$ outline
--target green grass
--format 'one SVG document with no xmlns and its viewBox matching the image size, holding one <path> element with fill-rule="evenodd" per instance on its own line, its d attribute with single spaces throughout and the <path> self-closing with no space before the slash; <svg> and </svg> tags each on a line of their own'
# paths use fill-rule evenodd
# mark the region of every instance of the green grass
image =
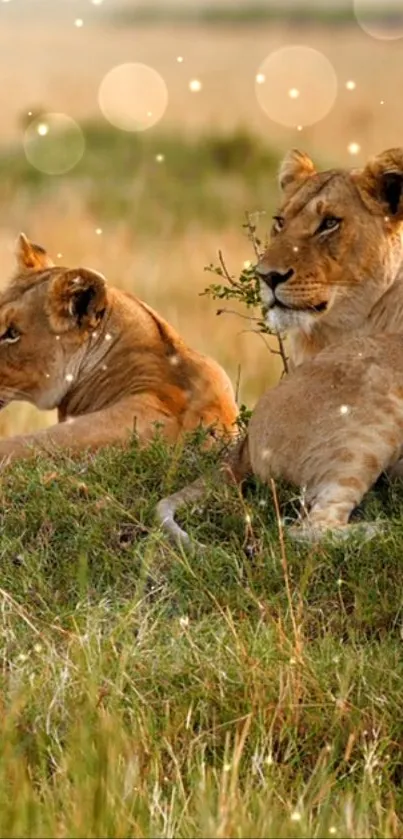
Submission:
<svg viewBox="0 0 403 839">
<path fill-rule="evenodd" d="M 22 145 L 0 152 L 0 203 L 9 204 L 17 195 L 28 204 L 41 196 L 50 202 L 66 184 L 80 194 L 82 200 L 101 225 L 123 219 L 137 233 L 156 235 L 168 226 L 172 233 L 179 232 L 193 222 L 210 229 L 224 227 L 235 218 L 242 219 L 246 208 L 260 210 L 272 206 L 277 197 L 273 187 L 279 156 L 246 131 L 240 130 L 229 135 L 208 135 L 194 139 L 179 135 L 148 131 L 146 137 L 117 130 L 104 123 L 82 125 L 87 147 L 84 156 L 74 169 L 62 176 L 46 175 L 38 171 L 26 160 Z M 68 138 L 62 134 L 55 136 L 54 142 L 64 148 Z M 157 161 L 157 155 L 164 155 L 163 163 Z"/>
<path fill-rule="evenodd" d="M 2 478 L 1 505 L 0 835 L 6 837 L 203 837 L 384 837 L 403 835 L 402 603 L 403 493 L 383 482 L 367 499 L 361 515 L 390 518 L 389 532 L 370 543 L 311 549 L 286 543 L 286 555 L 282 555 L 270 489 L 252 483 L 241 497 L 235 489 L 221 490 L 203 510 L 189 510 L 181 517 L 191 533 L 209 546 L 203 554 L 188 558 L 168 545 L 153 525 L 156 500 L 214 465 L 215 453 L 202 454 L 195 438 L 182 449 L 170 450 L 158 441 L 141 453 L 134 442 L 128 451 L 110 449 L 94 458 L 45 460 L 17 465 Z M 292 515 L 296 507 L 295 493 L 280 485 L 278 492 L 283 516 Z"/>
<path fill-rule="evenodd" d="M 304 24 L 347 25 L 357 21 L 351 3 L 341 5 L 337 3 L 309 4 L 291 3 L 274 5 L 268 2 L 255 2 L 223 4 L 216 2 L 190 5 L 185 3 L 169 4 L 145 3 L 134 8 L 124 8 L 114 13 L 113 20 L 122 25 L 157 23 L 171 22 L 177 24 L 201 23 L 211 25 L 223 24 L 232 25 L 244 25 L 287 20 L 294 24 Z M 360 9 L 361 18 L 370 21 L 382 21 L 386 24 L 394 22 L 399 15 L 394 7 L 389 7 L 387 2 L 379 6 L 369 5 L 367 10 Z"/>
</svg>

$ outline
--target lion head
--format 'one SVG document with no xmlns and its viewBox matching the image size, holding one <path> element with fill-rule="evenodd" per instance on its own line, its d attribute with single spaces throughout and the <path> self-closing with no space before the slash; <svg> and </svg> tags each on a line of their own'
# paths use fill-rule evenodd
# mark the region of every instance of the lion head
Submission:
<svg viewBox="0 0 403 839">
<path fill-rule="evenodd" d="M 260 279 L 262 299 L 270 328 L 282 331 L 299 330 L 308 334 L 317 328 L 354 333 L 360 332 L 397 278 L 403 259 L 403 148 L 388 150 L 369 161 L 363 169 L 334 169 L 318 173 L 308 155 L 295 150 L 287 154 L 280 168 L 279 179 L 283 200 L 274 218 L 269 244 L 256 269 Z"/>
<path fill-rule="evenodd" d="M 71 269 L 55 266 L 43 248 L 30 242 L 22 233 L 17 242 L 17 271 L 10 283 L 0 295 L 0 409 L 13 400 L 28 401 L 42 409 L 52 409 L 59 405 L 69 387 L 75 374 L 84 371 L 89 334 L 94 332 L 105 314 L 107 302 L 105 279 L 97 272 L 82 268 Z"/>
</svg>

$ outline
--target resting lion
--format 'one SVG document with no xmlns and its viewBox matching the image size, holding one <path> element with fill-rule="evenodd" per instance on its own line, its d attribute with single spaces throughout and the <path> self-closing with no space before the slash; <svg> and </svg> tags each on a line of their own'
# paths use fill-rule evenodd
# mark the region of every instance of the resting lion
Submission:
<svg viewBox="0 0 403 839">
<path fill-rule="evenodd" d="M 371 159 L 363 169 L 336 169 L 317 173 L 312 162 L 307 155 L 295 150 L 287 154 L 280 168 L 279 179 L 283 200 L 274 218 L 269 245 L 257 268 L 261 281 L 261 297 L 267 313 L 267 322 L 273 328 L 289 335 L 291 361 L 295 367 L 331 343 L 338 343 L 349 337 L 403 329 L 403 260 L 402 215 L 403 147 L 388 150 Z"/>
<path fill-rule="evenodd" d="M 253 413 L 245 439 L 236 446 L 230 458 L 223 465 L 219 476 L 241 482 L 251 471 L 264 481 L 279 476 L 304 490 L 306 516 L 291 531 L 293 536 L 317 540 L 330 530 L 339 533 L 350 533 L 349 516 L 384 469 L 402 477 L 403 461 L 399 459 L 403 444 L 403 149 L 392 149 L 371 160 L 363 170 L 333 170 L 317 174 L 309 158 L 296 150 L 287 155 L 280 169 L 280 185 L 285 197 L 282 206 L 275 218 L 270 243 L 257 268 L 267 319 L 271 327 L 290 334 L 292 373 L 260 399 Z M 180 544 L 189 544 L 189 536 L 174 522 L 175 511 L 183 505 L 203 498 L 208 490 L 204 478 L 159 503 L 156 517 L 168 533 Z"/>
<path fill-rule="evenodd" d="M 40 450 L 53 450 L 61 447 L 74 451 L 99 448 L 108 444 L 128 441 L 135 429 L 142 443 L 150 441 L 157 422 L 165 438 L 172 443 L 181 433 L 203 425 L 218 433 L 232 433 L 237 410 L 231 383 L 223 370 L 217 363 L 187 347 L 175 330 L 148 306 L 130 294 L 108 287 L 102 275 L 89 269 L 56 267 L 44 250 L 20 234 L 17 247 L 18 270 L 8 287 L 0 294 L 0 408 L 14 400 L 26 400 L 43 409 L 58 409 L 59 424 L 39 432 L 0 440 L 0 462 L 26 457 Z"/>
</svg>

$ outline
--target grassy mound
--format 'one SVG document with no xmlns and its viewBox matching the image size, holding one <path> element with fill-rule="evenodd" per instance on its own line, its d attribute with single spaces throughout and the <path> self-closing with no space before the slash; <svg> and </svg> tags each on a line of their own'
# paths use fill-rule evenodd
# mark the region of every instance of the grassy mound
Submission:
<svg viewBox="0 0 403 839">
<path fill-rule="evenodd" d="M 208 548 L 190 559 L 170 547 L 153 525 L 155 501 L 214 465 L 216 453 L 202 453 L 195 438 L 183 448 L 171 451 L 158 440 L 146 451 L 112 449 L 77 462 L 61 458 L 17 465 L 3 476 L 1 488 L 1 605 L 0 836 L 219 837 L 402 836 L 402 601 L 403 493 L 385 481 L 369 496 L 361 513 L 365 518 L 388 517 L 389 531 L 370 543 L 311 549 L 286 543 L 282 552 L 271 490 L 255 483 L 242 496 L 234 489 L 223 490 L 202 509 L 187 511 L 181 520 Z M 294 515 L 297 499 L 288 488 L 277 487 L 282 516 Z"/>
</svg>

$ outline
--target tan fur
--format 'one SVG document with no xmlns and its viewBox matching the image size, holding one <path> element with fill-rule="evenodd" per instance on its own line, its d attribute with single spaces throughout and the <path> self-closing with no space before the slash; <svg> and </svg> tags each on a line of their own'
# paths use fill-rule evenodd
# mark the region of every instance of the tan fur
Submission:
<svg viewBox="0 0 403 839">
<path fill-rule="evenodd" d="M 289 335 L 291 358 L 294 365 L 298 365 L 332 343 L 338 344 L 349 337 L 385 331 L 398 331 L 403 328 L 403 204 L 402 195 L 403 173 L 403 148 L 389 149 L 371 160 L 362 170 L 331 170 L 317 173 L 312 162 L 305 154 L 294 150 L 287 155 L 280 169 L 279 179 L 284 198 L 275 219 L 269 245 L 257 268 L 261 281 L 261 291 L 269 326 Z M 332 229 L 320 229 L 320 225 L 331 218 L 340 219 L 340 223 Z M 287 278 L 273 287 L 273 272 Z"/>
<path fill-rule="evenodd" d="M 226 374 L 217 363 L 189 348 L 170 325 L 148 306 L 133 296 L 108 286 L 103 275 L 85 268 L 70 269 L 55 267 L 46 252 L 21 234 L 17 249 L 18 271 L 0 298 L 0 407 L 14 400 L 26 400 L 43 409 L 58 409 L 59 424 L 40 433 L 0 440 L 0 462 L 28 456 L 33 452 L 61 447 L 77 451 L 88 448 L 95 449 L 114 442 L 126 443 L 135 429 L 142 443 L 150 440 L 158 423 L 165 438 L 173 443 L 182 433 L 200 426 L 212 426 L 212 434 L 233 433 L 237 410 L 231 384 Z"/>
<path fill-rule="evenodd" d="M 252 415 L 245 440 L 237 445 L 230 460 L 222 467 L 220 480 L 231 475 L 239 483 L 251 472 L 265 482 L 279 477 L 301 489 L 304 501 L 302 522 L 290 530 L 293 537 L 316 541 L 330 531 L 343 535 L 350 532 L 349 516 L 384 469 L 399 477 L 403 471 L 403 462 L 400 458 L 403 442 L 403 335 L 384 334 L 372 337 L 351 339 L 338 347 L 329 347 L 295 370 L 259 400 Z M 181 505 L 204 498 L 207 484 L 202 479 L 160 503 L 157 512 L 160 523 L 177 542 L 188 544 L 188 535 L 175 524 L 174 513 Z M 361 526 L 372 534 L 376 527 L 368 524 Z"/>
</svg>

